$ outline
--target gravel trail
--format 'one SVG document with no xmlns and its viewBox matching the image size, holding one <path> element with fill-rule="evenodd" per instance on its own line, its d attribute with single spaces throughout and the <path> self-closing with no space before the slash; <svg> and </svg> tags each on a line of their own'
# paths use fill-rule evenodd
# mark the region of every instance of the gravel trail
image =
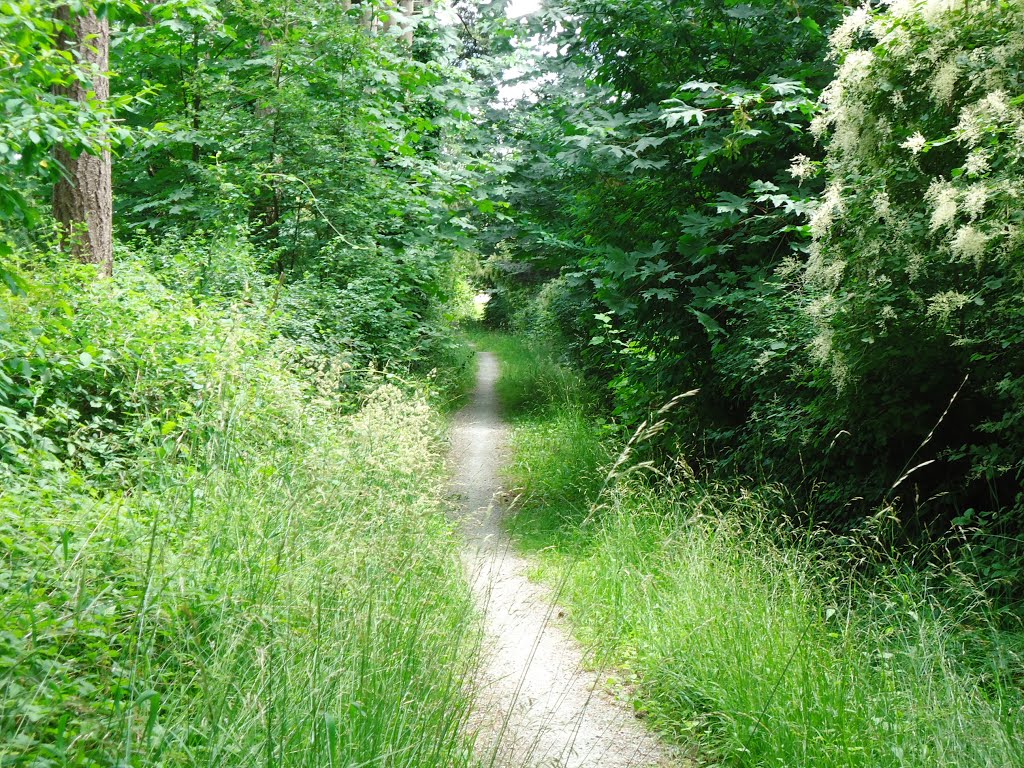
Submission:
<svg viewBox="0 0 1024 768">
<path fill-rule="evenodd" d="M 662 746 L 627 709 L 601 690 L 598 672 L 584 670 L 584 653 L 571 637 L 549 590 L 528 580 L 529 561 L 514 552 L 499 523 L 502 514 L 500 472 L 503 465 L 506 428 L 500 417 L 494 385 L 498 374 L 498 363 L 492 352 L 479 353 L 477 385 L 472 401 L 458 414 L 453 432 L 453 454 L 456 488 L 463 500 L 461 524 L 466 540 L 464 557 L 478 606 L 484 617 L 484 653 L 477 681 L 480 692 L 477 711 L 470 726 L 477 730 L 478 755 L 498 768 L 645 768 L 671 765 Z"/>
</svg>

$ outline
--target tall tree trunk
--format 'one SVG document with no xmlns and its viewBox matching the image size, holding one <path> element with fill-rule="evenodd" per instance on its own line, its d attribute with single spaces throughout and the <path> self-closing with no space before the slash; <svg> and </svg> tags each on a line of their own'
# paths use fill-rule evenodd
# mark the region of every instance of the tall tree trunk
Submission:
<svg viewBox="0 0 1024 768">
<path fill-rule="evenodd" d="M 415 0 L 402 0 L 400 2 L 403 13 L 406 17 L 406 30 L 401 37 L 407 44 L 412 45 L 414 37 L 414 30 L 415 24 L 412 20 L 416 7 Z"/>
<path fill-rule="evenodd" d="M 262 121 L 270 120 L 269 151 L 269 159 L 272 167 L 282 166 L 283 158 L 277 151 L 281 129 L 280 112 L 274 105 L 278 102 L 282 85 L 284 60 L 282 46 L 280 45 L 274 50 L 275 62 L 273 67 L 274 95 L 267 106 L 258 106 L 255 110 L 255 116 Z M 280 220 L 282 213 L 282 202 L 283 194 L 279 178 L 275 176 L 271 180 L 272 198 L 270 205 L 263 213 L 263 220 L 267 236 L 277 242 L 280 238 Z M 273 39 L 261 32 L 259 36 L 259 45 L 269 53 L 273 47 Z M 283 39 L 288 39 L 290 25 L 286 19 Z"/>
<path fill-rule="evenodd" d="M 201 115 L 202 101 L 200 71 L 200 64 L 199 27 L 197 26 L 193 29 L 192 44 L 193 59 L 192 66 L 191 93 L 191 123 L 193 134 L 193 139 L 191 149 L 191 158 L 193 163 L 198 163 L 201 158 L 201 147 L 198 140 L 201 127 Z"/>
<path fill-rule="evenodd" d="M 64 146 L 55 148 L 55 158 L 67 174 L 55 184 L 53 191 L 53 211 L 61 230 L 61 246 L 81 261 L 98 265 L 102 276 L 111 276 L 113 268 L 111 155 L 106 149 L 99 156 L 83 152 L 74 157 Z M 93 10 L 73 17 L 68 6 L 61 6 L 56 15 L 67 24 L 74 38 L 62 36 L 61 45 L 76 55 L 83 66 L 94 67 L 97 73 L 90 88 L 77 80 L 68 86 L 55 88 L 55 93 L 85 102 L 91 89 L 95 94 L 95 99 L 103 101 L 109 99 L 109 82 L 104 73 L 109 69 L 109 53 L 110 33 L 108 19 L 99 19 Z"/>
<path fill-rule="evenodd" d="M 191 125 L 193 133 L 193 141 L 191 147 L 191 159 L 193 163 L 198 163 L 201 159 L 201 147 L 199 143 L 196 139 L 201 129 L 201 110 L 202 104 L 201 95 L 196 91 L 192 95 L 191 106 L 192 116 Z"/>
</svg>

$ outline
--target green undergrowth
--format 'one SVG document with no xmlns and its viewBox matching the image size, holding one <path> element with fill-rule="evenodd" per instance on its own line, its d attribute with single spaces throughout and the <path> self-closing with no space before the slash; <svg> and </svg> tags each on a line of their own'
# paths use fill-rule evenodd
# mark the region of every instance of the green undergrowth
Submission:
<svg viewBox="0 0 1024 768">
<path fill-rule="evenodd" d="M 200 302 L 166 289 L 144 272 L 125 265 L 116 281 L 100 283 L 73 268 L 34 269 L 25 295 L 1 294 L 0 459 L 0 766 L 49 766 L 467 766 L 471 749 L 461 731 L 470 704 L 464 683 L 476 649 L 475 624 L 445 508 L 442 423 L 420 389 L 382 374 L 365 386 L 357 409 L 338 407 L 332 381 L 298 375 L 290 343 L 268 331 L 265 310 Z"/>
<path fill-rule="evenodd" d="M 783 489 L 707 482 L 646 474 L 603 444 L 576 378 L 552 372 L 554 361 L 519 341 L 507 338 L 490 344 L 504 359 L 502 391 L 508 393 L 512 435 L 511 483 L 519 490 L 518 510 L 509 527 L 523 548 L 538 554 L 540 577 L 558 587 L 577 635 L 594 652 L 596 661 L 619 669 L 638 709 L 656 729 L 693 748 L 701 764 L 739 766 L 979 767 L 1024 765 L 1024 639 L 1018 618 L 997 608 L 952 559 L 943 566 L 912 567 L 912 554 L 880 553 L 867 536 L 843 538 L 786 532 L 784 511 L 793 504 Z M 531 376 L 573 385 L 553 398 Z"/>
</svg>

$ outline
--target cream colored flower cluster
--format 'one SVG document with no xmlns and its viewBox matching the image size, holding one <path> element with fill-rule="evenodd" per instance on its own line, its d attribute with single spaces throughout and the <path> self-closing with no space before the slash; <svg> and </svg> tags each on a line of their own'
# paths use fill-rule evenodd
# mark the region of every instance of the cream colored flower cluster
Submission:
<svg viewBox="0 0 1024 768">
<path fill-rule="evenodd" d="M 846 380 L 844 357 L 836 347 L 838 313 L 844 305 L 875 309 L 879 329 L 899 319 L 898 312 L 885 297 L 904 290 L 903 305 L 947 329 L 965 308 L 978 305 L 969 287 L 971 276 L 994 262 L 1024 269 L 1019 256 L 1024 237 L 1019 221 L 1024 205 L 1024 99 L 1024 0 L 1000 3 L 982 0 L 893 0 L 877 11 L 865 4 L 851 11 L 830 37 L 833 59 L 838 62 L 835 80 L 823 91 L 811 131 L 827 146 L 827 186 L 809 222 L 814 239 L 803 277 L 816 296 L 807 309 L 819 330 L 813 356 L 831 360 L 837 385 Z M 800 181 L 817 169 L 803 156 L 794 158 L 789 172 Z M 952 273 L 959 277 L 943 286 Z"/>
</svg>

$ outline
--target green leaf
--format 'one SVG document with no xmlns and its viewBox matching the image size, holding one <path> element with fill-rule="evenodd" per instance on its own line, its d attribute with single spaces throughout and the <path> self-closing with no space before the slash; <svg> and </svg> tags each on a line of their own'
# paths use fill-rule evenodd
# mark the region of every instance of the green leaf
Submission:
<svg viewBox="0 0 1024 768">
<path fill-rule="evenodd" d="M 694 314 L 700 324 L 703 326 L 710 336 L 725 335 L 725 330 L 709 315 L 691 306 L 687 308 Z"/>
<path fill-rule="evenodd" d="M 664 136 L 644 136 L 635 143 L 632 150 L 638 154 L 651 147 L 657 147 L 664 143 L 668 138 Z"/>
<path fill-rule="evenodd" d="M 691 120 L 698 125 L 703 124 L 705 117 L 705 112 L 698 108 L 689 105 L 678 100 L 673 99 L 665 102 L 666 104 L 674 102 L 680 106 L 672 106 L 664 110 L 661 118 L 665 123 L 667 128 L 672 128 L 681 122 L 684 126 L 689 124 Z"/>
<path fill-rule="evenodd" d="M 28 283 L 20 275 L 1 266 L 0 267 L 0 283 L 6 286 L 11 293 L 16 296 L 24 296 L 28 287 Z"/>
<path fill-rule="evenodd" d="M 733 213 L 746 214 L 751 201 L 728 192 L 720 192 L 717 197 L 714 206 L 717 213 Z"/>
<path fill-rule="evenodd" d="M 687 91 L 698 90 L 704 92 L 716 90 L 722 86 L 718 82 L 695 81 L 689 81 L 680 87 L 679 91 Z"/>
<path fill-rule="evenodd" d="M 746 4 L 742 4 L 729 8 L 725 8 L 724 13 L 729 17 L 742 20 L 762 17 L 769 14 L 768 9 L 759 8 Z"/>
</svg>

